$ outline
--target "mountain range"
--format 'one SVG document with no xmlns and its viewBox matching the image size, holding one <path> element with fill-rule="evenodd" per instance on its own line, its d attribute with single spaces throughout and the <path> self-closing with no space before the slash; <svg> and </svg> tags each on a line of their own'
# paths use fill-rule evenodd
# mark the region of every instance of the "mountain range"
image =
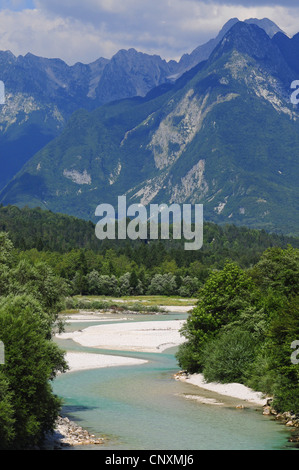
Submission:
<svg viewBox="0 0 299 470">
<path fill-rule="evenodd" d="M 183 56 L 179 63 L 174 60 L 167 62 L 156 55 L 152 56 L 135 50 L 121 50 L 110 59 L 101 58 L 90 64 L 77 63 L 71 67 L 59 59 L 47 59 L 29 54 L 16 57 L 9 51 L 0 51 L 0 78 L 6 85 L 6 105 L 0 107 L 0 191 L 36 152 L 61 133 L 72 113 L 81 108 L 92 110 L 103 104 L 116 100 L 137 96 L 144 96 L 153 88 L 176 79 L 183 73 L 207 58 L 229 29 L 239 20 L 235 17 L 225 25 L 216 38 L 197 48 L 192 54 Z M 281 30 L 269 20 L 250 19 L 249 22 L 258 24 L 270 34 Z"/>
<path fill-rule="evenodd" d="M 157 56 L 150 56 L 132 50 L 119 52 L 109 61 L 101 59 L 90 65 L 76 64 L 71 68 L 61 61 L 37 58 L 31 55 L 16 58 L 9 52 L 0 54 L 0 65 L 8 91 L 7 102 L 1 113 L 0 169 L 5 168 L 1 178 L 3 189 L 0 196 L 1 203 L 43 208 L 93 220 L 96 206 L 102 202 L 116 204 L 117 196 L 125 194 L 130 202 L 153 203 L 203 203 L 206 220 L 218 223 L 231 223 L 295 235 L 299 235 L 298 192 L 299 113 L 290 102 L 291 82 L 299 78 L 298 47 L 299 35 L 289 38 L 269 20 L 248 20 L 244 23 L 232 18 L 215 39 L 182 57 L 181 61 L 164 61 Z M 11 92 L 14 86 L 20 94 Z M 26 147 L 26 138 L 32 144 Z"/>
</svg>

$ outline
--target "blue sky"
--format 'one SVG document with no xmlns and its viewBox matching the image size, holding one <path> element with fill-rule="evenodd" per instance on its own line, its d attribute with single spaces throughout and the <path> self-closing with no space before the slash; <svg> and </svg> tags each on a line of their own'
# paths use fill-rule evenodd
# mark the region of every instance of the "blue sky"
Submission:
<svg viewBox="0 0 299 470">
<path fill-rule="evenodd" d="M 0 0 L 0 5 L 1 9 L 7 8 L 13 11 L 20 11 L 24 9 L 31 9 L 35 8 L 35 3 L 37 3 L 33 0 Z"/>
<path fill-rule="evenodd" d="M 0 0 L 0 50 L 10 50 L 16 55 L 30 53 L 45 57 L 58 57 L 70 64 L 80 61 L 87 63 L 102 57 L 109 58 L 119 50 L 133 47 L 139 51 L 159 55 L 166 60 L 179 59 L 185 52 L 190 52 L 199 45 L 216 36 L 224 23 L 234 16 L 242 20 L 254 17 L 259 18 L 267 17 L 278 24 L 278 26 L 291 36 L 299 31 L 299 0 L 293 0 L 161 0 Z"/>
</svg>

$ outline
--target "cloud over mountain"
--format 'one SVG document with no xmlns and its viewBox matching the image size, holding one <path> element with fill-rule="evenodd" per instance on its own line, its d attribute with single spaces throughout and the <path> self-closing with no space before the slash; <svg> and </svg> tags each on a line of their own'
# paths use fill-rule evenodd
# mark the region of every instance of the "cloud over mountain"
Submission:
<svg viewBox="0 0 299 470">
<path fill-rule="evenodd" d="M 196 0 L 174 0 L 170 2 L 163 0 L 152 2 L 145 0 L 85 0 L 84 2 L 76 0 L 16 0 L 2 2 L 0 12 L 0 50 L 10 50 L 16 55 L 31 52 L 37 55 L 47 57 L 59 57 L 71 64 L 79 61 L 86 63 L 96 60 L 100 56 L 110 58 L 119 50 L 133 48 L 151 54 L 158 54 L 165 59 L 178 59 L 187 51 L 191 51 L 199 45 L 216 36 L 223 24 L 233 17 L 237 17 L 241 20 L 252 17 L 264 18 L 269 17 L 290 35 L 296 34 L 299 17 L 299 9 L 298 2 L 289 0 L 285 2 L 268 0 L 257 1 L 229 0 L 202 1 Z"/>
</svg>

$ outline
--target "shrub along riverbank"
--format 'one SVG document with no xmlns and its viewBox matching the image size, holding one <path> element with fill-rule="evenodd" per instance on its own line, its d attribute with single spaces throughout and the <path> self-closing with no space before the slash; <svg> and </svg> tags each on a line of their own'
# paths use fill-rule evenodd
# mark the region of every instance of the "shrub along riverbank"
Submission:
<svg viewBox="0 0 299 470">
<path fill-rule="evenodd" d="M 224 383 L 237 382 L 274 397 L 273 406 L 278 412 L 290 411 L 299 414 L 299 365 L 291 345 L 299 339 L 299 250 L 289 247 L 285 250 L 277 248 L 268 249 L 254 267 L 245 271 L 236 264 L 228 262 L 222 270 L 212 273 L 200 291 L 198 304 L 189 317 L 183 331 L 186 341 L 180 348 L 177 356 L 180 367 L 191 373 L 202 372 L 206 380 Z"/>
</svg>

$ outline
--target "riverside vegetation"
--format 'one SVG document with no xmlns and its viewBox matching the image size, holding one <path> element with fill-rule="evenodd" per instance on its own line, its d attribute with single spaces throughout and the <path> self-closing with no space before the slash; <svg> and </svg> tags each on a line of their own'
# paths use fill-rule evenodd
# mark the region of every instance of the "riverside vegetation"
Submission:
<svg viewBox="0 0 299 470">
<path fill-rule="evenodd" d="M 96 240 L 92 223 L 38 209 L 18 209 L 14 207 L 2 208 L 0 212 L 0 299 L 0 340 L 5 344 L 5 364 L 0 366 L 0 449 L 19 449 L 39 445 L 47 435 L 53 431 L 62 406 L 60 399 L 52 393 L 51 382 L 58 373 L 67 371 L 64 354 L 52 340 L 54 333 L 64 330 L 59 313 L 67 308 L 86 307 L 86 295 L 104 296 L 175 295 L 198 298 L 197 306 L 189 316 L 183 332 L 187 340 L 179 349 L 177 356 L 179 366 L 189 372 L 203 372 L 207 380 L 225 382 L 237 381 L 274 396 L 273 406 L 280 412 L 299 413 L 299 366 L 291 363 L 292 342 L 299 339 L 298 283 L 299 275 L 299 241 L 260 231 L 230 226 L 220 227 L 213 224 L 205 224 L 203 249 L 192 254 L 185 252 L 179 242 L 173 240 L 144 243 L 140 241 L 119 243 Z M 104 308 L 103 300 L 92 303 L 92 308 Z"/>
<path fill-rule="evenodd" d="M 212 273 L 200 291 L 198 304 L 189 317 L 182 331 L 187 341 L 180 347 L 177 356 L 180 366 L 190 372 L 202 372 L 208 382 L 214 381 L 223 383 L 238 382 L 274 397 L 273 406 L 278 412 L 291 411 L 299 415 L 299 365 L 292 362 L 292 343 L 299 339 L 299 250 L 290 246 L 285 250 L 276 247 L 266 250 L 257 264 L 248 270 L 243 270 L 235 263 L 228 262 L 221 271 Z"/>
<path fill-rule="evenodd" d="M 61 301 L 66 294 L 65 286 L 46 264 L 42 263 L 32 265 L 19 259 L 6 233 L 0 233 L 0 339 L 5 347 L 5 363 L 0 366 L 0 448 L 16 450 L 39 444 L 48 432 L 53 429 L 61 406 L 60 400 L 52 393 L 51 382 L 56 376 L 58 372 L 64 372 L 67 368 L 63 353 L 52 340 L 53 332 L 61 329 L 58 314 L 62 307 Z"/>
</svg>

